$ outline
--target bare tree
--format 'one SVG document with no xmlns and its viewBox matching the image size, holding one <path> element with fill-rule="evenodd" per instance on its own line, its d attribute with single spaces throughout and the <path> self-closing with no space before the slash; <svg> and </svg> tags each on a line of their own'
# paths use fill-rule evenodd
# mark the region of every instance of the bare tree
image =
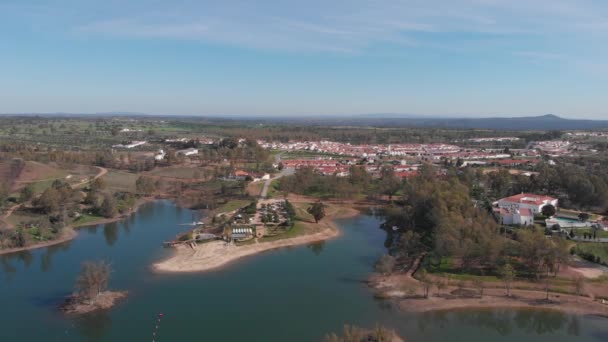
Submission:
<svg viewBox="0 0 608 342">
<path fill-rule="evenodd" d="M 432 280 L 425 269 L 422 269 L 420 272 L 419 277 L 422 284 L 424 298 L 428 298 L 429 296 L 429 291 L 432 286 Z"/>
<path fill-rule="evenodd" d="M 515 277 L 516 273 L 514 269 L 511 265 L 512 264 L 505 264 L 499 271 L 501 277 L 505 286 L 506 291 L 508 298 L 510 295 L 511 284 Z"/>
<path fill-rule="evenodd" d="M 581 296 L 583 293 L 585 289 L 585 278 L 582 276 L 578 276 L 574 278 L 574 282 L 575 292 L 577 296 Z"/>
<path fill-rule="evenodd" d="M 392 271 L 395 265 L 395 258 L 387 254 L 381 257 L 376 264 L 375 269 L 379 272 L 383 274 L 390 274 Z"/>
<path fill-rule="evenodd" d="M 75 287 L 77 291 L 77 296 L 79 300 L 88 302 L 90 304 L 94 304 L 99 294 L 106 290 L 111 272 L 111 268 L 110 264 L 104 261 L 94 262 L 90 261 L 86 261 L 82 264 L 80 273 L 76 281 Z"/>
<path fill-rule="evenodd" d="M 473 280 L 473 285 L 477 290 L 479 294 L 480 298 L 483 298 L 484 289 L 485 285 L 483 281 L 481 279 L 477 279 L 477 278 Z"/>
<path fill-rule="evenodd" d="M 437 289 L 437 294 L 441 294 L 442 291 L 447 288 L 447 282 L 442 279 L 439 279 L 435 284 L 435 285 Z"/>
</svg>

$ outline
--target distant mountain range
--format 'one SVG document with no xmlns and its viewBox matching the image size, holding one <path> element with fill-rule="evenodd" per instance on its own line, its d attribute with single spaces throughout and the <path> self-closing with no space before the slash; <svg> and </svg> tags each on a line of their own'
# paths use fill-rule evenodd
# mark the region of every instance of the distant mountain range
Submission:
<svg viewBox="0 0 608 342">
<path fill-rule="evenodd" d="M 514 117 L 510 118 L 504 117 L 473 118 L 443 117 L 427 117 L 412 115 L 382 114 L 368 114 L 351 117 L 320 118 L 316 120 L 308 120 L 318 123 L 329 125 L 360 126 L 391 127 L 432 127 L 441 128 L 474 129 L 515 130 L 573 130 L 608 129 L 608 120 L 567 119 L 551 114 L 539 116 L 523 117 Z M 295 121 L 287 119 L 286 121 Z M 306 119 L 297 119 L 303 121 Z"/>
<path fill-rule="evenodd" d="M 151 115 L 143 113 L 123 112 L 116 111 L 104 113 L 86 114 L 63 113 L 27 114 L 4 114 L 9 115 L 43 116 L 88 117 L 112 116 L 133 117 L 152 116 L 158 118 L 176 119 L 185 118 L 191 119 L 202 118 L 211 120 L 246 121 L 254 121 L 258 123 L 297 123 L 330 126 L 362 126 L 385 127 L 425 127 L 467 129 L 520 130 L 581 130 L 608 129 L 608 120 L 574 119 L 568 119 L 552 114 L 524 117 L 494 117 L 478 118 L 427 116 L 411 114 L 393 114 L 389 113 L 367 114 L 348 116 L 299 116 L 295 117 L 285 116 L 228 115 Z"/>
</svg>

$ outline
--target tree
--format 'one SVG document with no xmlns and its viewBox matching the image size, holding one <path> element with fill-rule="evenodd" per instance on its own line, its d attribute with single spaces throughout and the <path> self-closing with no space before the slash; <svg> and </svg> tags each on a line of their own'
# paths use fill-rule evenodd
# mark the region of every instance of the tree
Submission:
<svg viewBox="0 0 608 342">
<path fill-rule="evenodd" d="M 148 195 L 152 193 L 156 190 L 156 185 L 153 179 L 147 177 L 141 176 L 136 180 L 136 188 L 137 192 L 142 193 L 146 195 Z"/>
<path fill-rule="evenodd" d="M 75 287 L 77 291 L 77 298 L 82 301 L 86 301 L 90 304 L 94 304 L 99 294 L 106 290 L 111 272 L 111 265 L 104 261 L 95 262 L 87 261 L 82 264 L 80 273 L 76 281 Z"/>
<path fill-rule="evenodd" d="M 387 254 L 383 255 L 382 255 L 376 264 L 375 267 L 377 271 L 383 274 L 390 274 L 392 271 L 395 265 L 395 258 Z"/>
<path fill-rule="evenodd" d="M 516 271 L 514 269 L 511 265 L 512 264 L 506 263 L 499 271 L 500 277 L 501 277 L 505 286 L 506 292 L 508 297 L 510 296 L 510 292 L 511 284 L 514 279 L 516 275 Z"/>
<path fill-rule="evenodd" d="M 550 204 L 546 204 L 548 205 L 543 206 L 541 210 L 543 216 L 547 217 L 551 217 L 555 215 L 556 213 L 556 207 Z"/>
<path fill-rule="evenodd" d="M 484 289 L 485 285 L 483 281 L 481 279 L 477 278 L 473 280 L 473 285 L 478 291 L 480 298 L 483 298 Z"/>
<path fill-rule="evenodd" d="M 420 272 L 419 277 L 422 284 L 424 298 L 428 298 L 429 296 L 429 291 L 432 285 L 432 280 L 425 269 L 422 269 Z"/>
<path fill-rule="evenodd" d="M 322 202 L 318 201 L 311 206 L 307 209 L 307 212 L 312 215 L 315 220 L 315 223 L 318 223 L 324 216 L 325 218 L 325 206 Z"/>
<path fill-rule="evenodd" d="M 97 178 L 92 181 L 90 187 L 91 191 L 96 192 L 100 191 L 106 188 L 106 182 L 100 177 L 101 178 Z"/>
<path fill-rule="evenodd" d="M 23 188 L 20 193 L 20 201 L 23 203 L 30 201 L 34 196 L 34 189 L 33 185 L 29 184 Z"/>
<path fill-rule="evenodd" d="M 59 209 L 59 205 L 62 201 L 61 200 L 61 195 L 59 191 L 53 187 L 50 187 L 42 193 L 42 194 L 37 200 L 35 205 L 42 211 L 46 214 L 51 214 L 57 212 Z"/>
<path fill-rule="evenodd" d="M 398 192 L 401 184 L 399 179 L 395 175 L 393 168 L 386 166 L 381 169 L 381 176 L 380 181 L 378 185 L 380 192 L 385 195 L 388 195 L 390 201 L 394 195 Z"/>
<path fill-rule="evenodd" d="M 590 216 L 588 213 L 580 213 L 578 216 L 579 220 L 582 220 L 580 221 L 585 222 L 589 220 Z"/>
<path fill-rule="evenodd" d="M 113 218 L 117 213 L 117 209 L 116 202 L 113 196 L 109 194 L 105 194 L 104 199 L 99 209 L 99 214 L 107 218 Z"/>
<path fill-rule="evenodd" d="M 585 278 L 581 276 L 578 276 L 574 278 L 574 284 L 575 292 L 577 296 L 581 296 L 585 288 Z"/>
</svg>

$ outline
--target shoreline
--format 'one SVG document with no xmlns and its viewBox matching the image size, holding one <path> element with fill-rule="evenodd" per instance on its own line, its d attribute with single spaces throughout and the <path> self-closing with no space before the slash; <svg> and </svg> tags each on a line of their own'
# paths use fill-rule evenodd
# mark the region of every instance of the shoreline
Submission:
<svg viewBox="0 0 608 342">
<path fill-rule="evenodd" d="M 309 234 L 267 242 L 253 243 L 248 245 L 238 246 L 227 243 L 223 241 L 215 241 L 197 245 L 194 249 L 183 246 L 178 247 L 173 255 L 166 259 L 153 264 L 151 267 L 154 272 L 161 273 L 183 273 L 202 272 L 214 270 L 230 264 L 237 260 L 271 250 L 328 240 L 339 236 L 341 232 L 335 220 L 345 218 L 353 217 L 359 215 L 359 211 L 353 208 L 337 206 L 332 206 L 332 212 L 324 218 L 326 219 L 317 224 L 311 223 L 305 223 L 309 226 L 322 226 L 322 231 Z"/>
<path fill-rule="evenodd" d="M 143 197 L 137 202 L 131 210 L 114 218 L 105 218 L 95 221 L 82 224 L 72 224 L 65 227 L 61 237 L 53 240 L 27 246 L 7 249 L 0 249 L 0 255 L 4 255 L 43 248 L 61 244 L 75 239 L 78 235 L 78 231 L 79 229 L 102 224 L 117 222 L 127 218 L 136 213 L 142 205 L 158 200 L 169 199 L 167 198 Z"/>
<path fill-rule="evenodd" d="M 477 294 L 475 290 L 468 288 L 463 290 L 464 294 L 459 292 L 457 287 L 451 286 L 440 293 L 430 291 L 428 299 L 419 294 L 421 283 L 411 276 L 403 275 L 381 276 L 374 274 L 367 283 L 371 289 L 376 291 L 376 297 L 378 298 L 396 301 L 400 310 L 419 313 L 476 309 L 519 309 L 550 310 L 579 315 L 590 315 L 608 318 L 608 304 L 603 304 L 591 297 L 553 292 L 549 292 L 549 298 L 547 302 L 545 291 L 511 288 L 511 296 L 507 298 L 504 288 L 496 287 L 485 287 L 482 299 Z"/>
</svg>

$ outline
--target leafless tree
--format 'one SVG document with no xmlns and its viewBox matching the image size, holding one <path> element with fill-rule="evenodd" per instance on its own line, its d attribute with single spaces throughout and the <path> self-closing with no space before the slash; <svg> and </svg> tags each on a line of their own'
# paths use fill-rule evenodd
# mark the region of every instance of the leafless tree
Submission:
<svg viewBox="0 0 608 342">
<path fill-rule="evenodd" d="M 94 262 L 90 261 L 86 261 L 82 264 L 80 273 L 76 281 L 75 287 L 77 291 L 78 299 L 84 302 L 88 302 L 90 304 L 94 304 L 99 294 L 106 290 L 107 288 L 111 272 L 111 265 L 104 261 Z"/>
</svg>

